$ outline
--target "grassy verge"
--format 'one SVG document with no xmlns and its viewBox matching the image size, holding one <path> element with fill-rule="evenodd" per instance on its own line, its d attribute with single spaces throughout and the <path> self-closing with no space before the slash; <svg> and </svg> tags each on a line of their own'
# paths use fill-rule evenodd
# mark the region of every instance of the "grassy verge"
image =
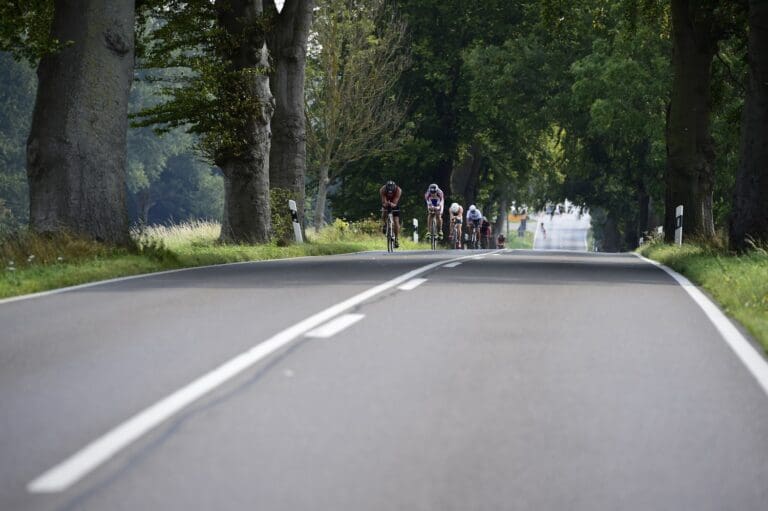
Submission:
<svg viewBox="0 0 768 511">
<path fill-rule="evenodd" d="M 512 231 L 507 238 L 507 242 L 505 245 L 506 248 L 513 249 L 533 249 L 533 239 L 534 233 L 529 231 L 525 231 L 524 237 L 518 237 L 516 231 Z"/>
<path fill-rule="evenodd" d="M 112 248 L 64 235 L 53 238 L 46 238 L 26 233 L 4 240 L 0 247 L 1 268 L 0 279 L 0 298 L 4 298 L 119 277 L 182 268 L 226 263 L 336 254 L 386 249 L 383 236 L 369 232 L 378 225 L 366 226 L 367 233 L 345 222 L 336 223 L 317 233 L 310 233 L 308 242 L 301 245 L 278 246 L 274 243 L 262 245 L 224 245 L 217 242 L 221 226 L 215 223 L 196 222 L 168 227 L 155 227 L 131 233 L 137 246 L 135 250 Z M 422 249 L 427 246 L 403 239 L 401 249 Z"/>
<path fill-rule="evenodd" d="M 721 250 L 693 244 L 686 244 L 681 247 L 657 243 L 640 248 L 640 254 L 660 262 L 684 275 L 690 280 L 704 289 L 718 302 L 728 315 L 740 322 L 762 345 L 768 352 L 768 253 L 764 250 L 759 249 L 747 254 L 738 256 L 727 253 Z"/>
</svg>

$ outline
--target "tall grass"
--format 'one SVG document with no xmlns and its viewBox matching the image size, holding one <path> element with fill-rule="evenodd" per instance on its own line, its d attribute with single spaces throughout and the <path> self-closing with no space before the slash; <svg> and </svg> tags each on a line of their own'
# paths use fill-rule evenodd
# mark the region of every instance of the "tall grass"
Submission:
<svg viewBox="0 0 768 511">
<path fill-rule="evenodd" d="M 190 246 L 211 246 L 217 242 L 221 232 L 221 226 L 218 222 L 202 220 L 194 220 L 179 224 L 135 227 L 131 229 L 131 236 L 140 248 L 156 245 L 162 245 L 169 250 Z"/>
<path fill-rule="evenodd" d="M 316 255 L 327 255 L 372 250 L 385 250 L 384 236 L 371 234 L 374 222 L 350 223 L 339 221 L 317 233 L 310 233 L 309 242 L 301 245 L 295 244 L 280 247 L 275 243 L 256 245 L 223 244 L 218 241 L 221 227 L 217 222 L 193 221 L 175 225 L 135 228 L 130 231 L 134 246 L 126 248 L 111 247 L 66 234 L 44 236 L 30 232 L 21 232 L 8 236 L 0 242 L 0 255 L 2 262 L 0 277 L 0 298 L 117 277 L 184 267 Z M 409 248 L 418 248 L 414 243 Z"/>
</svg>

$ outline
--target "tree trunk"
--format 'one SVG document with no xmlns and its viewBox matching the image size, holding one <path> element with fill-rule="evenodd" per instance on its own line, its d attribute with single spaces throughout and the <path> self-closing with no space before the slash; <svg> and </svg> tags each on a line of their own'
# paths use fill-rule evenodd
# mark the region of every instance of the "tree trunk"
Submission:
<svg viewBox="0 0 768 511">
<path fill-rule="evenodd" d="M 255 172 L 255 167 L 260 166 L 247 161 L 237 160 L 231 160 L 221 166 L 225 178 L 224 182 L 225 200 L 221 236 L 221 241 L 239 243 L 260 243 L 268 241 L 270 234 L 269 183 L 267 167 L 263 166 L 262 172 Z M 268 158 L 268 150 L 264 156 Z"/>
<path fill-rule="evenodd" d="M 763 244 L 768 243 L 768 72 L 768 5 L 765 1 L 751 0 L 749 4 L 749 85 L 742 117 L 740 161 L 737 173 L 732 215 L 730 221 L 730 244 L 733 249 L 741 251 L 749 248 L 750 239 Z"/>
<path fill-rule="evenodd" d="M 616 221 L 610 216 L 608 216 L 605 223 L 604 227 L 601 251 L 614 253 L 621 251 L 621 236 Z"/>
<path fill-rule="evenodd" d="M 714 142 L 710 132 L 710 97 L 711 63 L 717 49 L 717 41 L 713 34 L 711 19 L 697 5 L 689 6 L 689 0 L 672 0 L 673 52 L 672 60 L 674 75 L 667 131 L 667 158 L 665 220 L 665 239 L 672 242 L 674 238 L 675 208 L 679 205 L 684 205 L 685 233 L 689 236 L 714 237 L 714 229 L 712 209 L 712 194 L 714 182 Z"/>
<path fill-rule="evenodd" d="M 495 239 L 499 233 L 503 233 L 506 238 L 507 234 L 506 230 L 507 222 L 507 217 L 509 210 L 509 206 L 508 202 L 506 198 L 499 199 L 499 209 L 497 218 L 495 223 L 494 223 L 492 235 Z"/>
<path fill-rule="evenodd" d="M 268 44 L 273 60 L 270 75 L 270 84 L 276 100 L 272 126 L 273 137 L 270 158 L 270 179 L 272 187 L 290 190 L 297 204 L 300 223 L 304 223 L 305 182 L 306 166 L 306 136 L 304 90 L 306 51 L 314 4 L 314 0 L 285 0 L 282 11 L 278 14 L 273 0 L 265 0 L 270 4 L 269 8 L 275 22 L 268 36 Z"/>
<path fill-rule="evenodd" d="M 316 203 L 314 215 L 314 227 L 318 230 L 324 226 L 325 211 L 327 194 L 327 189 L 329 182 L 329 170 L 327 164 L 321 164 L 318 174 L 318 190 L 316 199 Z"/>
<path fill-rule="evenodd" d="M 465 157 L 460 166 L 454 169 L 451 177 L 452 193 L 462 196 L 465 207 L 476 202 L 479 174 L 482 161 L 482 153 L 480 144 L 474 140 L 471 145 L 469 154 Z"/>
<path fill-rule="evenodd" d="M 266 71 L 268 67 L 268 54 L 264 33 L 259 30 L 251 30 L 252 26 L 257 26 L 263 13 L 261 1 L 243 0 L 218 0 L 217 5 L 220 25 L 240 44 L 227 56 L 234 71 L 244 71 L 240 78 L 245 81 L 245 90 L 258 105 L 258 111 L 252 114 L 245 126 L 244 133 L 238 133 L 245 140 L 245 149 L 239 154 L 223 155 L 215 161 L 222 170 L 224 178 L 225 202 L 221 235 L 221 241 L 240 243 L 261 243 L 269 241 L 271 226 L 269 163 L 271 131 L 270 122 L 274 107 L 274 103 L 269 87 L 269 81 Z"/>
<path fill-rule="evenodd" d="M 644 186 L 641 182 L 638 188 L 638 217 L 637 221 L 639 233 L 640 236 L 644 235 L 649 229 L 650 207 L 650 196 L 646 191 Z"/>
<path fill-rule="evenodd" d="M 55 232 L 66 230 L 100 241 L 121 245 L 129 244 L 126 198 L 126 147 L 128 98 L 134 69 L 134 0 L 54 0 L 53 37 L 67 44 L 57 53 L 43 57 L 38 67 L 39 83 L 31 128 L 27 143 L 27 169 L 30 199 L 30 226 L 38 232 Z"/>
<path fill-rule="evenodd" d="M 453 163 L 453 159 L 447 158 L 439 162 L 435 182 L 444 193 L 446 200 L 454 194 L 451 187 L 451 178 Z M 444 207 L 442 230 L 445 238 L 447 239 L 450 233 L 450 214 L 449 207 Z M 422 200 L 421 204 L 425 204 Z M 424 214 L 426 215 L 426 210 Z"/>
</svg>

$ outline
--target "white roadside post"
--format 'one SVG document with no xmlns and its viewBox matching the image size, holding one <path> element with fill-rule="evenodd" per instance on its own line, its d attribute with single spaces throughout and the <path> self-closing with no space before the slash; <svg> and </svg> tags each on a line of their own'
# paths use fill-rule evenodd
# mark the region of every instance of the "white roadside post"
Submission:
<svg viewBox="0 0 768 511">
<path fill-rule="evenodd" d="M 414 229 L 413 234 L 413 241 L 417 244 L 419 240 L 418 229 L 418 219 L 414 218 L 413 221 L 413 225 Z"/>
<path fill-rule="evenodd" d="M 299 222 L 298 217 L 296 202 L 293 200 L 289 200 L 288 203 L 291 213 L 294 233 L 295 237 L 295 241 L 298 243 L 303 243 L 303 239 Z"/>
<path fill-rule="evenodd" d="M 675 244 L 679 246 L 682 244 L 683 226 L 683 205 L 676 206 L 675 221 Z"/>
</svg>

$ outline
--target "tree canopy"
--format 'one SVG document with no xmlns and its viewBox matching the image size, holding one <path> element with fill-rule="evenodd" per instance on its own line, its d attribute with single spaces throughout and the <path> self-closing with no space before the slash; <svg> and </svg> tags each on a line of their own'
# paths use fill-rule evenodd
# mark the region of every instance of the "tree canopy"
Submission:
<svg viewBox="0 0 768 511">
<path fill-rule="evenodd" d="M 128 138 L 128 169 L 126 179 L 133 216 L 146 221 L 163 218 L 148 212 L 168 196 L 179 209 L 162 207 L 169 216 L 222 214 L 192 202 L 232 192 L 233 158 L 253 163 L 259 143 L 271 178 L 248 184 L 262 191 L 276 185 L 302 198 L 306 160 L 312 189 L 307 205 L 320 204 L 318 215 L 364 218 L 375 212 L 377 189 L 390 178 L 404 188 L 404 215 L 422 216 L 421 195 L 429 183 L 438 183 L 452 201 L 477 204 L 488 216 L 503 219 L 512 202 L 538 208 L 568 199 L 593 211 L 594 232 L 606 250 L 632 249 L 647 231 L 662 224 L 670 234 L 670 209 L 685 203 L 689 231 L 709 239 L 728 230 L 733 248 L 744 249 L 746 240 L 767 240 L 765 210 L 755 192 L 766 180 L 760 124 L 766 110 L 762 80 L 764 2 L 741 0 L 733 2 L 669 0 L 535 0 L 466 2 L 429 0 L 319 0 L 312 22 L 312 0 L 288 0 L 281 12 L 275 2 L 148 0 L 137 3 L 138 60 L 141 64 L 131 97 L 131 112 L 140 113 Z M 55 36 L 52 26 L 58 4 L 52 0 L 7 3 L 0 7 L 0 46 L 3 62 L 3 116 L 0 120 L 0 216 L 6 224 L 25 222 L 23 189 L 24 145 L 35 87 L 31 71 L 20 60 L 37 66 L 41 58 L 64 51 L 75 42 Z M 309 153 L 304 155 L 305 123 L 294 96 L 303 95 L 308 123 Z M 268 76 L 271 96 L 259 96 L 253 86 Z M 253 129 L 260 123 L 272 130 L 277 146 Z M 270 59 L 261 68 L 256 56 L 264 47 Z M 191 192 L 192 181 L 206 188 L 202 196 Z M 295 45 L 306 36 L 309 48 Z M 210 163 L 196 162 L 195 153 Z"/>
</svg>

